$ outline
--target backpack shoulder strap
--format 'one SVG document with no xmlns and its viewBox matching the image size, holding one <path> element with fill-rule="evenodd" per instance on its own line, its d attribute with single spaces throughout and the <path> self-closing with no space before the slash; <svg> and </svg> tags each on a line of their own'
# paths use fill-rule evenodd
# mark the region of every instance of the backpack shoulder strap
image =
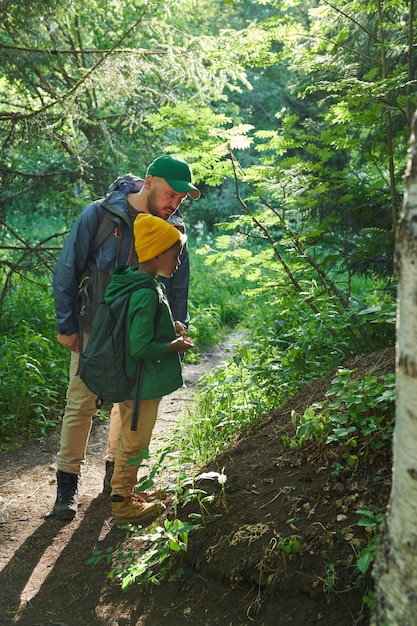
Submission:
<svg viewBox="0 0 417 626">
<path fill-rule="evenodd" d="M 160 319 L 162 307 L 162 296 L 160 292 L 155 287 L 151 282 L 146 282 L 142 284 L 142 288 L 144 287 L 149 288 L 155 291 L 157 295 L 158 299 L 157 309 L 156 310 L 154 320 L 154 337 L 156 333 L 156 332 Z"/>
<path fill-rule="evenodd" d="M 150 282 L 145 282 L 136 286 L 131 289 L 129 295 L 129 299 L 132 292 L 144 288 L 148 288 L 152 290 L 157 294 L 158 300 L 157 307 L 154 318 L 154 337 L 160 320 L 162 308 L 162 296 L 159 290 Z"/>
<path fill-rule="evenodd" d="M 104 209 L 104 214 L 99 224 L 94 240 L 92 248 L 92 252 L 96 251 L 112 233 L 118 240 L 117 254 L 119 254 L 119 250 L 121 243 L 122 232 L 121 227 L 123 219 L 109 210 L 104 204 L 97 202 L 96 205 L 96 211 L 98 211 L 98 206 L 101 204 Z"/>
<path fill-rule="evenodd" d="M 131 423 L 131 431 L 137 431 L 140 403 L 140 393 L 142 380 L 144 369 L 144 362 L 141 360 L 137 369 L 136 378 L 136 390 Z M 155 291 L 158 297 L 158 303 L 154 319 L 154 337 L 160 320 L 162 308 L 162 298 L 161 293 L 157 290 L 153 284 L 149 282 L 145 282 L 132 289 L 132 291 L 142 288 L 149 288 Z"/>
</svg>

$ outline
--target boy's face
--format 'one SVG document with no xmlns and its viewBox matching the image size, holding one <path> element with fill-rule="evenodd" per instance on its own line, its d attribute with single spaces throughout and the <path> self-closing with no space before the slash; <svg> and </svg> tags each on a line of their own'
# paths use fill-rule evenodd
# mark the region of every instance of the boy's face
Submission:
<svg viewBox="0 0 417 626">
<path fill-rule="evenodd" d="M 176 244 L 164 252 L 160 254 L 156 257 L 157 263 L 157 274 L 166 278 L 170 278 L 175 272 L 178 268 L 181 263 L 179 257 L 181 253 L 182 247 L 181 243 L 177 242 Z"/>
<path fill-rule="evenodd" d="M 177 192 L 162 178 L 152 176 L 148 176 L 145 182 L 145 184 L 148 190 L 147 207 L 151 214 L 166 220 L 176 211 L 187 194 L 183 193 Z"/>
</svg>

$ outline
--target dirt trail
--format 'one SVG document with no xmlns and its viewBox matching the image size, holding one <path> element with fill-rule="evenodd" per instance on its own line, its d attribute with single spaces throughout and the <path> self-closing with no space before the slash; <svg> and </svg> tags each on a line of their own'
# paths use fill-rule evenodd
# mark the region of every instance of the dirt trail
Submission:
<svg viewBox="0 0 417 626">
<path fill-rule="evenodd" d="M 118 558 L 117 549 L 132 551 L 136 560 L 139 546 L 136 536 L 114 526 L 108 497 L 101 494 L 108 423 L 96 422 L 91 434 L 81 488 L 81 503 L 76 519 L 66 524 L 48 516 L 56 495 L 54 459 L 58 448 L 58 434 L 51 433 L 44 441 L 27 444 L 15 452 L 0 454 L 0 625 L 41 626 L 331 626 L 366 626 L 370 616 L 362 597 L 372 589 L 369 576 L 360 582 L 355 564 L 359 551 L 370 541 L 365 529 L 358 524 L 358 509 L 385 510 L 391 486 L 390 449 L 370 450 L 366 462 L 361 462 L 356 471 L 335 471 L 334 465 L 341 462 L 343 449 L 335 445 L 318 446 L 314 441 L 301 449 L 290 449 L 282 443 L 294 434 L 291 411 L 301 414 L 313 403 L 323 401 L 335 374 L 331 372 L 280 406 L 252 427 L 239 434 L 235 442 L 207 465 L 206 471 L 226 471 L 226 499 L 214 481 L 203 481 L 202 489 L 215 495 L 212 510 L 205 509 L 206 523 L 201 530 L 190 533 L 187 553 L 182 558 L 183 575 L 174 581 L 144 588 L 135 583 L 123 592 L 119 581 L 107 578 L 111 565 L 104 560 L 91 566 L 85 563 L 95 550 L 109 554 L 112 565 Z M 228 345 L 210 352 L 201 364 L 184 368 L 187 386 L 163 400 L 151 448 L 161 447 L 161 438 L 168 439 L 180 415 L 189 410 L 199 378 L 232 353 Z M 360 378 L 372 373 L 379 376 L 394 372 L 394 349 L 389 349 L 355 359 L 346 365 Z M 171 500 L 159 523 L 175 518 L 186 521 L 199 512 L 197 502 L 174 511 Z M 287 549 L 297 543 L 297 550 Z"/>
<path fill-rule="evenodd" d="M 0 584 L 0 624 L 8 623 L 1 607 L 8 595 L 14 595 L 15 589 L 9 588 L 7 566 L 22 568 L 22 579 L 27 568 L 30 548 L 24 543 L 34 537 L 53 507 L 56 491 L 55 478 L 56 456 L 59 446 L 59 427 L 56 432 L 51 432 L 41 441 L 30 442 L 13 452 L 0 453 L 1 476 L 0 481 L 0 571 L 7 572 Z M 100 495 L 102 488 L 105 462 L 104 457 L 109 421 L 94 420 L 87 451 L 87 459 L 82 475 L 79 515 L 73 523 L 63 525 L 51 543 L 45 535 L 44 552 L 39 557 L 29 579 L 20 591 L 19 607 L 24 607 L 38 592 L 53 563 L 82 522 L 91 502 L 95 499 L 110 512 L 107 498 L 102 502 Z M 168 439 L 180 416 L 186 415 L 190 409 L 201 378 L 228 356 L 233 339 L 205 353 L 200 364 L 185 364 L 183 374 L 185 386 L 162 399 L 150 447 L 151 456 L 161 445 L 162 441 Z M 107 520 L 107 525 L 111 525 L 111 520 Z M 13 566 L 13 557 L 16 562 Z"/>
</svg>

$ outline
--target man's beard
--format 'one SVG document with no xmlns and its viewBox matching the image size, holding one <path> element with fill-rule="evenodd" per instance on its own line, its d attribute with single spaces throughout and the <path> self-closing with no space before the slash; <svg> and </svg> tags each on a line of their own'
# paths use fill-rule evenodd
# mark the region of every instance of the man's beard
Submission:
<svg viewBox="0 0 417 626">
<path fill-rule="evenodd" d="M 152 189 L 149 193 L 147 200 L 147 205 L 146 205 L 149 212 L 154 216 L 159 217 L 166 220 L 170 216 L 166 217 L 163 211 L 163 209 L 158 208 L 155 204 L 154 199 L 156 194 L 156 190 Z M 171 215 L 172 211 L 170 208 L 170 213 Z"/>
</svg>

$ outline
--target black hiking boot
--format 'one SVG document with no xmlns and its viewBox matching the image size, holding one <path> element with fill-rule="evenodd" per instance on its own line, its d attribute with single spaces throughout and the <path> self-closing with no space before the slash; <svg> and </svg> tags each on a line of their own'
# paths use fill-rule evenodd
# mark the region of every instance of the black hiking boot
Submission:
<svg viewBox="0 0 417 626">
<path fill-rule="evenodd" d="M 107 495 L 111 495 L 111 481 L 114 469 L 114 462 L 110 461 L 106 461 L 105 478 L 104 476 L 103 485 L 103 493 Z"/>
<path fill-rule="evenodd" d="M 53 509 L 53 514 L 57 520 L 73 520 L 76 514 L 78 506 L 78 475 L 64 472 L 58 470 L 56 474 L 57 482 L 57 497 Z"/>
</svg>

